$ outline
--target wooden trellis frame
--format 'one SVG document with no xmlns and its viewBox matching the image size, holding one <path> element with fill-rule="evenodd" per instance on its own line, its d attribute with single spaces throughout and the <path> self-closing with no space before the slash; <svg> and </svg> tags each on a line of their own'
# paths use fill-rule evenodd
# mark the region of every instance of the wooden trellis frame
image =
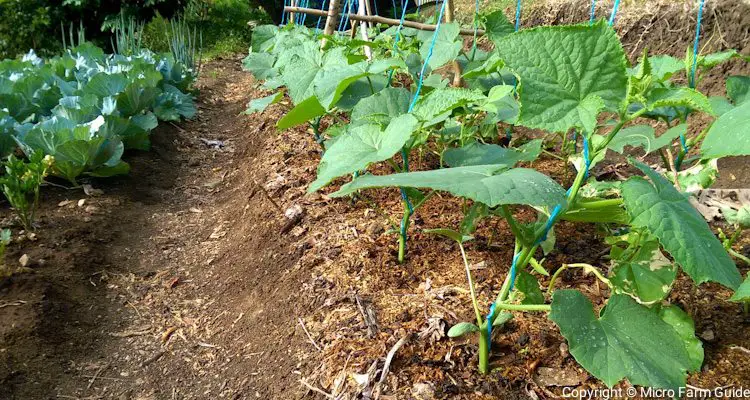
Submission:
<svg viewBox="0 0 750 400">
<path fill-rule="evenodd" d="M 324 34 L 328 35 L 332 35 L 340 18 L 347 15 L 341 13 L 341 0 L 332 0 L 328 11 L 307 8 L 287 6 L 283 9 L 289 13 L 302 13 L 310 15 L 327 17 Z M 387 18 L 376 15 L 363 15 L 348 13 L 349 20 L 357 21 L 394 26 L 400 25 L 401 21 L 397 19 Z M 403 26 L 426 31 L 435 31 L 436 25 L 432 24 L 428 24 L 405 20 Z M 474 36 L 474 29 L 468 28 L 462 28 L 459 33 L 465 36 Z M 479 36 L 484 34 L 484 30 L 480 29 L 477 32 Z"/>
</svg>

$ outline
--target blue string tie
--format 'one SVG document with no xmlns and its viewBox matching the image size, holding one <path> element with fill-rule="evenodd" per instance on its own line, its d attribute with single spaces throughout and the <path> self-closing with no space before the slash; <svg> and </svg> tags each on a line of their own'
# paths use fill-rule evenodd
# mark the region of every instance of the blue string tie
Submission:
<svg viewBox="0 0 750 400">
<path fill-rule="evenodd" d="M 520 27 L 521 12 L 522 6 L 522 0 L 518 0 L 517 3 L 516 11 L 515 16 L 515 31 L 518 31 Z"/>
<path fill-rule="evenodd" d="M 615 0 L 613 8 L 609 21 L 609 25 L 612 26 L 613 26 L 616 18 L 617 13 L 619 8 L 620 0 Z"/>
<path fill-rule="evenodd" d="M 594 21 L 595 21 L 596 5 L 597 0 L 592 0 L 590 11 L 590 25 L 593 25 Z"/>
</svg>

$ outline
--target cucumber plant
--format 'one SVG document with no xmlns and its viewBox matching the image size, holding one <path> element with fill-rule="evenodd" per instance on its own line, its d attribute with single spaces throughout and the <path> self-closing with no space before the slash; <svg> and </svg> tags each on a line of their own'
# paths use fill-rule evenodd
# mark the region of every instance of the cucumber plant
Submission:
<svg viewBox="0 0 750 400">
<path fill-rule="evenodd" d="M 315 35 L 299 27 L 263 28 L 255 37 L 245 67 L 273 89 L 284 87 L 295 106 L 278 124 L 282 129 L 327 115 L 337 121 L 325 134 L 325 151 L 310 190 L 319 190 L 341 176 L 356 175 L 331 196 L 339 197 L 374 188 L 403 188 L 409 197 L 424 201 L 423 192 L 444 191 L 473 202 L 459 231 L 447 229 L 429 231 L 457 241 L 466 269 L 476 322 L 461 322 L 450 330 L 449 336 L 477 335 L 480 373 L 489 373 L 493 328 L 507 321 L 513 312 L 546 312 L 568 342 L 571 354 L 583 367 L 610 387 L 625 378 L 633 384 L 675 389 L 685 385 L 687 373 L 699 370 L 704 353 L 690 316 L 667 299 L 680 268 L 696 283 L 715 282 L 736 291 L 743 280 L 732 259 L 700 214 L 690 204 L 683 189 L 712 184 L 716 158 L 750 154 L 750 139 L 741 133 L 750 128 L 749 79 L 735 76 L 728 81 L 728 98 L 708 98 L 692 87 L 676 84 L 677 60 L 646 54 L 631 68 L 616 33 L 602 21 L 584 25 L 540 27 L 515 32 L 500 11 L 482 18 L 495 50 L 463 52 L 456 33 L 436 34 L 442 56 L 424 71 L 412 72 L 419 45 L 407 44 L 401 53 L 374 42 L 380 59 L 363 60 L 357 44 L 335 44 L 321 50 L 316 42 L 304 39 Z M 487 314 L 483 316 L 463 247 L 477 218 L 505 218 L 515 238 L 514 254 L 505 279 Z M 602 225 L 606 231 L 612 265 L 607 273 L 583 261 L 560 266 L 548 280 L 547 294 L 540 288 L 539 277 L 551 275 L 536 255 L 554 248 L 554 226 L 561 220 Z M 546 134 L 559 135 L 565 144 L 571 132 L 577 132 L 573 146 L 562 145 L 564 156 L 578 172 L 567 190 L 546 174 L 516 164 L 535 160 L 542 151 L 540 139 L 515 147 L 498 146 L 502 123 L 526 127 Z M 668 159 L 675 143 L 681 148 L 677 158 L 658 170 L 631 156 L 628 161 L 639 174 L 622 181 L 597 181 L 589 172 L 612 151 L 623 152 L 625 146 L 643 147 L 646 153 L 660 151 Z M 597 313 L 591 301 L 578 290 L 554 287 L 562 270 L 579 269 L 589 272 L 610 289 L 606 306 Z M 425 149 L 439 153 L 441 161 L 436 169 L 409 172 L 395 163 L 401 150 Z M 729 51 L 686 61 L 679 66 L 698 65 L 695 77 L 688 68 L 688 76 L 694 84 L 702 72 L 738 54 Z M 453 60 L 462 64 L 464 87 L 449 87 L 435 70 Z M 687 142 L 692 114 L 711 117 L 709 126 Z M 385 175 L 363 173 L 371 164 L 389 162 L 396 173 Z M 523 223 L 514 216 L 520 207 L 532 208 L 538 216 L 533 223 Z M 414 86 L 398 84 L 422 76 L 427 90 L 417 100 Z M 282 98 L 279 92 L 250 104 L 252 111 Z M 390 82 L 383 78 L 394 69 L 406 79 Z M 666 132 L 657 136 L 648 118 Z M 733 300 L 746 301 L 749 297 L 738 292 Z M 581 152 L 567 154 L 569 147 Z"/>
</svg>

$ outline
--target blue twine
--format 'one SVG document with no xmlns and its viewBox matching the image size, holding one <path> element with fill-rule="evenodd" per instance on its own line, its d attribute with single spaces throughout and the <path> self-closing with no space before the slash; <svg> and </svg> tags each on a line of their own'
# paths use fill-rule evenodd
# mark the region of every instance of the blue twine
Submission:
<svg viewBox="0 0 750 400">
<path fill-rule="evenodd" d="M 515 17 L 515 31 L 518 31 L 520 27 L 521 10 L 522 6 L 522 0 L 517 0 L 517 5 Z"/>
<path fill-rule="evenodd" d="M 286 16 L 286 12 L 285 8 L 287 4 L 287 0 L 284 0 L 283 8 L 282 9 L 282 13 L 281 24 L 282 26 L 285 25 Z"/>
<path fill-rule="evenodd" d="M 693 48 L 693 57 L 691 69 L 689 86 L 694 89 L 696 86 L 696 77 L 698 57 L 700 38 L 702 20 L 705 0 L 701 0 L 700 3 L 697 17 L 696 30 Z M 683 152 L 683 156 L 678 156 L 675 160 L 675 168 L 679 169 L 684 156 L 689 152 L 689 147 L 686 142 L 685 133 L 680 134 L 680 142 Z"/>
<path fill-rule="evenodd" d="M 494 318 L 496 310 L 496 304 L 493 302 L 490 306 L 490 310 L 488 315 L 487 318 L 487 334 L 488 348 L 492 347 L 491 346 L 491 337 L 493 326 L 492 327 L 492 322 Z"/>
<path fill-rule="evenodd" d="M 695 79 L 696 75 L 699 47 L 701 27 L 705 0 L 701 0 L 700 2 L 697 19 L 695 38 L 694 42 L 693 51 L 693 61 L 691 70 L 690 85 L 691 88 L 695 88 L 696 84 Z"/>
<path fill-rule="evenodd" d="M 372 4 L 374 8 L 374 13 L 375 15 L 379 15 L 378 9 L 377 6 L 377 0 L 373 0 Z"/>
<path fill-rule="evenodd" d="M 430 60 L 433 54 L 444 13 L 446 8 L 447 0 L 443 0 L 430 47 L 427 55 L 421 69 L 416 90 L 407 112 L 411 113 L 415 106 L 419 97 L 423 84 L 425 71 Z M 413 213 L 413 208 L 404 189 L 400 188 L 401 195 L 407 205 L 408 214 L 409 218 Z M 408 154 L 405 149 L 402 148 L 401 152 L 404 164 L 404 169 L 407 173 L 409 168 L 408 158 Z M 400 227 L 400 235 L 402 238 L 406 238 L 406 226 L 403 218 Z"/>
<path fill-rule="evenodd" d="M 393 17 L 396 18 L 397 14 L 396 5 L 395 0 L 391 0 L 392 2 L 392 9 Z"/>
<path fill-rule="evenodd" d="M 411 102 L 409 107 L 408 112 L 412 112 L 417 101 L 422 88 L 424 79 L 424 75 L 426 71 L 427 66 L 433 54 L 435 48 L 439 30 L 441 25 L 446 6 L 447 0 L 443 0 L 439 15 L 437 21 L 431 44 L 429 48 L 428 53 L 422 66 L 419 77 L 418 83 L 415 94 Z"/>
<path fill-rule="evenodd" d="M 403 7 L 400 22 L 398 27 L 394 41 L 393 52 L 396 53 L 398 49 L 397 50 L 397 46 L 400 40 L 402 30 L 405 19 L 406 11 L 406 7 Z M 387 85 L 389 86 L 392 80 L 394 74 L 394 70 L 391 70 L 389 74 L 388 81 Z M 407 5 L 409 1 L 407 0 Z"/>
<path fill-rule="evenodd" d="M 347 7 L 349 3 L 350 0 L 346 0 L 342 8 L 342 12 L 345 13 L 346 13 Z M 342 30 L 343 22 L 344 22 L 344 18 L 340 18 L 338 29 L 336 30 L 340 32 Z"/>
<path fill-rule="evenodd" d="M 609 25 L 612 26 L 613 26 L 615 21 L 617 12 L 619 7 L 620 1 L 621 0 L 615 0 L 613 8 L 609 21 Z"/>
<path fill-rule="evenodd" d="M 302 19 L 301 24 L 304 25 L 306 21 L 307 15 L 306 13 L 301 14 L 303 15 Z M 307 8 L 309 8 L 310 4 L 309 0 L 304 0 L 305 6 Z"/>
<path fill-rule="evenodd" d="M 590 12 L 590 25 L 594 25 L 593 24 L 595 20 L 596 4 L 597 0 L 592 0 Z"/>
<path fill-rule="evenodd" d="M 319 26 L 321 22 L 322 18 L 322 16 L 319 16 L 316 25 L 315 37 L 317 38 L 317 36 L 319 33 Z M 325 10 L 327 0 L 323 0 L 321 8 L 321 10 Z"/>
</svg>

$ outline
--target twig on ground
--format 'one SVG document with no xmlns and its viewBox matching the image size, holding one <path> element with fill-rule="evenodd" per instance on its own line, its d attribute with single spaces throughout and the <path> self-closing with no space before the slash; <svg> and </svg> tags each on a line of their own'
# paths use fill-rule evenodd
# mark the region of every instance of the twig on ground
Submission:
<svg viewBox="0 0 750 400">
<path fill-rule="evenodd" d="M 298 321 L 307 337 L 309 340 L 317 350 L 322 352 L 322 348 L 316 343 L 307 329 L 302 319 L 298 317 Z"/>
<path fill-rule="evenodd" d="M 166 350 L 160 350 L 142 363 L 141 364 L 141 368 L 145 367 L 156 361 L 162 357 L 166 352 Z"/>
<path fill-rule="evenodd" d="M 27 303 L 27 301 L 19 300 L 15 300 L 17 301 L 6 301 L 0 302 L 0 308 L 3 308 L 13 306 L 19 306 L 23 305 Z"/>
<path fill-rule="evenodd" d="M 284 215 L 284 212 L 278 203 L 274 200 L 272 198 L 265 188 L 256 182 L 253 182 L 253 186 L 254 184 L 263 194 L 266 199 L 269 200 L 281 215 Z"/>
<path fill-rule="evenodd" d="M 112 363 L 107 363 L 107 364 L 100 368 L 89 381 L 88 385 L 87 386 L 87 390 L 90 390 L 92 386 L 101 373 L 108 368 L 111 364 Z"/>
<path fill-rule="evenodd" d="M 334 396 L 320 389 L 313 386 L 306 382 L 304 378 L 300 379 L 300 382 L 310 390 L 311 390 L 328 398 L 334 398 Z"/>
</svg>

